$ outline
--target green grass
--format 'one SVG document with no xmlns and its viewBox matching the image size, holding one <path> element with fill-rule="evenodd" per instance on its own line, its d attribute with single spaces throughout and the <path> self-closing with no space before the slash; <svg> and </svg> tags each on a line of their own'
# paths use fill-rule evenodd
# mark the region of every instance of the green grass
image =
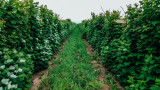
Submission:
<svg viewBox="0 0 160 90">
<path fill-rule="evenodd" d="M 109 86 L 109 89 L 112 90 L 121 90 L 120 87 L 119 88 L 114 79 L 109 72 L 108 72 L 106 76 L 106 81 L 107 79 L 106 84 L 110 85 Z"/>
<path fill-rule="evenodd" d="M 70 37 L 67 42 L 58 59 L 53 61 L 54 68 L 50 69 L 49 72 L 49 77 L 46 79 L 42 81 L 42 84 L 40 88 L 42 89 L 42 88 L 54 90 L 83 90 L 81 89 L 88 90 L 97 90 L 101 89 L 102 85 L 98 80 L 97 76 L 99 73 L 99 72 L 94 70 L 93 66 L 91 64 L 91 59 L 89 55 L 87 54 L 86 47 L 81 37 L 79 30 L 75 30 Z"/>
</svg>

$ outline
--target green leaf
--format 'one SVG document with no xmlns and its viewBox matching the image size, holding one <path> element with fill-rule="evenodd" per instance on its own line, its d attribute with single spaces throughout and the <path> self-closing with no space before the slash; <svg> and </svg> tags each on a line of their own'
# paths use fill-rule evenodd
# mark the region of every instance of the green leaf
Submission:
<svg viewBox="0 0 160 90">
<path fill-rule="evenodd" d="M 11 24 L 16 24 L 16 21 L 15 20 L 11 20 Z"/>
<path fill-rule="evenodd" d="M 142 39 L 144 39 L 148 37 L 148 35 L 143 35 L 142 33 L 141 38 Z"/>
<path fill-rule="evenodd" d="M 149 69 L 147 68 L 149 67 L 146 66 L 142 67 L 143 72 L 144 71 L 147 71 Z"/>
<path fill-rule="evenodd" d="M 153 21 L 151 22 L 155 27 L 155 25 L 160 24 L 160 21 Z"/>
<path fill-rule="evenodd" d="M 131 64 L 129 62 L 125 62 L 124 65 L 127 66 Z"/>
<path fill-rule="evenodd" d="M 155 79 L 156 85 L 160 85 L 160 79 L 156 79 L 156 81 Z"/>
<path fill-rule="evenodd" d="M 10 15 L 12 14 L 10 11 L 6 12 Z"/>
</svg>

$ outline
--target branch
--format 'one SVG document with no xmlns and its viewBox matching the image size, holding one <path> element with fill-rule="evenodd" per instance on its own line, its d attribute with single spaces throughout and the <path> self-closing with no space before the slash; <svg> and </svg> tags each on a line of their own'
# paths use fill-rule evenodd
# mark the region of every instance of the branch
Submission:
<svg viewBox="0 0 160 90">
<path fill-rule="evenodd" d="M 101 7 L 102 10 L 105 14 L 105 11 L 103 9 L 101 5 Z"/>
<path fill-rule="evenodd" d="M 124 12 L 124 13 L 126 17 L 126 13 L 122 6 L 120 6 Z"/>
</svg>

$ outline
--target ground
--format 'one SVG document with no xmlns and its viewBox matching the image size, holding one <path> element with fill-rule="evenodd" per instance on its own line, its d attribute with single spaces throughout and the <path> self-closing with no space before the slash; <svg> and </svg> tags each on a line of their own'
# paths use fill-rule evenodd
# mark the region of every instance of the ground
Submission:
<svg viewBox="0 0 160 90">
<path fill-rule="evenodd" d="M 32 86 L 30 90 L 45 89 L 52 89 L 59 90 L 70 89 L 79 90 L 83 89 L 86 90 L 90 89 L 95 90 L 114 90 L 111 88 L 111 84 L 106 84 L 107 80 L 106 78 L 107 74 L 106 73 L 107 69 L 104 67 L 102 62 L 98 60 L 101 58 L 95 54 L 90 46 L 87 41 L 82 39 L 79 31 L 74 31 L 70 38 L 66 40 L 60 49 L 60 51 L 55 55 L 53 57 L 49 62 L 49 68 L 45 70 L 35 74 L 32 79 L 33 81 L 31 84 Z M 116 80 L 116 85 L 122 90 L 124 89 L 121 87 L 117 81 Z M 115 89 L 118 90 L 120 89 Z"/>
</svg>

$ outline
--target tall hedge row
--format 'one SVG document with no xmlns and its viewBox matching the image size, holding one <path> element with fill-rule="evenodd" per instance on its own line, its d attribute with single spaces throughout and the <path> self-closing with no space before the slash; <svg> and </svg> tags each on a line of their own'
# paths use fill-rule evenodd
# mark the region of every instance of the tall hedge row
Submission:
<svg viewBox="0 0 160 90">
<path fill-rule="evenodd" d="M 92 15 L 92 19 L 83 21 L 81 24 L 85 30 L 82 30 L 84 36 L 98 53 L 101 55 L 101 58 L 106 68 L 113 73 L 118 81 L 128 90 L 146 90 L 150 89 L 154 90 L 158 90 L 160 89 L 159 84 L 160 86 L 160 76 L 159 78 L 160 72 L 160 38 L 160 1 L 158 0 L 143 0 L 138 3 L 140 4 L 135 4 L 134 6 L 128 5 L 128 9 L 126 13 L 126 18 L 125 18 L 127 22 L 126 24 L 119 24 L 115 22 L 120 18 L 119 12 L 118 11 L 108 12 L 108 11 L 104 14 L 97 15 L 93 14 Z"/>
<path fill-rule="evenodd" d="M 31 77 L 33 73 L 40 71 L 44 69 L 48 68 L 48 62 L 51 58 L 57 51 L 60 45 L 71 32 L 72 24 L 71 20 L 60 20 L 58 15 L 52 12 L 51 10 L 47 9 L 47 6 L 40 6 L 39 7 L 38 2 L 34 2 L 33 0 L 0 0 L 0 90 L 13 89 L 23 90 L 26 89 L 30 88 Z"/>
</svg>

